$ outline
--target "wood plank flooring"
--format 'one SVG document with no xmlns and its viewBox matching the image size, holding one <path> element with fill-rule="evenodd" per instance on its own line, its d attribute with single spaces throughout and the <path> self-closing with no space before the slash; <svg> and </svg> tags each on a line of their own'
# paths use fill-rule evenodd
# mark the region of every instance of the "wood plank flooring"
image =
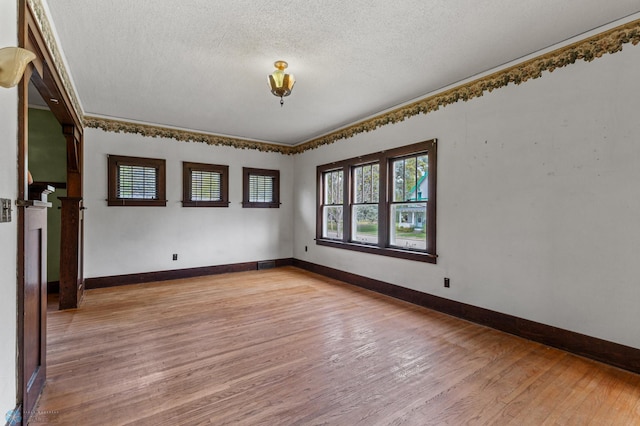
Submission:
<svg viewBox="0 0 640 426">
<path fill-rule="evenodd" d="M 441 425 L 483 424 L 496 425 L 640 425 L 640 376 L 342 283 L 291 267 L 273 269 L 87 291 L 83 305 L 78 310 L 50 312 L 48 319 L 48 381 L 31 424 L 106 425 Z"/>
</svg>

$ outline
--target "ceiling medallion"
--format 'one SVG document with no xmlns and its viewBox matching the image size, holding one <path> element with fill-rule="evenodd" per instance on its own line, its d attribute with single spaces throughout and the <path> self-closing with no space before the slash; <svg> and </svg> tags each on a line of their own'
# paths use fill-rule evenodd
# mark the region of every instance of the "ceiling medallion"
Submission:
<svg viewBox="0 0 640 426">
<path fill-rule="evenodd" d="M 281 108 L 284 104 L 283 97 L 290 95 L 296 80 L 292 74 L 288 74 L 284 71 L 288 66 L 287 62 L 280 60 L 273 63 L 276 69 L 276 70 L 268 76 L 268 81 L 273 95 L 280 97 Z"/>
</svg>

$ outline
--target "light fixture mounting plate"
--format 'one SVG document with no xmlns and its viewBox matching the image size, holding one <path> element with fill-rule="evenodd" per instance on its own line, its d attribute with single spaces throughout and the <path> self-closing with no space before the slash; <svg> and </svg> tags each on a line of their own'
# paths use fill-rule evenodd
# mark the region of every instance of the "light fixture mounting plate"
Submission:
<svg viewBox="0 0 640 426">
<path fill-rule="evenodd" d="M 276 69 L 283 70 L 287 68 L 288 67 L 288 63 L 285 61 L 279 60 L 274 62 L 274 65 Z"/>
</svg>

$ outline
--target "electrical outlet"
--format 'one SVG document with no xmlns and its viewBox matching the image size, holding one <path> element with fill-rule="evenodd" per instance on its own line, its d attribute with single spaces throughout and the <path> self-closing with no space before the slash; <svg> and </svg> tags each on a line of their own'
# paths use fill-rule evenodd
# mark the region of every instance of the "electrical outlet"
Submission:
<svg viewBox="0 0 640 426">
<path fill-rule="evenodd" d="M 446 288 L 450 288 L 450 279 L 448 278 L 444 278 L 444 287 Z"/>
<path fill-rule="evenodd" d="M 178 254 L 173 254 L 173 261 L 177 261 L 178 259 Z"/>
</svg>

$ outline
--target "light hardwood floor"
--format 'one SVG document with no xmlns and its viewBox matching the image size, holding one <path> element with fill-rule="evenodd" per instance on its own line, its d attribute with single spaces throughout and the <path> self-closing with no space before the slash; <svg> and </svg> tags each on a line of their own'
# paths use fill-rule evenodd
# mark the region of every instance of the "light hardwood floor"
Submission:
<svg viewBox="0 0 640 426">
<path fill-rule="evenodd" d="M 48 381 L 31 424 L 86 425 L 388 425 L 474 424 L 517 425 L 565 424 L 624 425 L 640 424 L 640 376 L 397 300 L 290 267 L 87 291 L 83 305 L 78 310 L 49 312 L 48 321 Z"/>
</svg>

